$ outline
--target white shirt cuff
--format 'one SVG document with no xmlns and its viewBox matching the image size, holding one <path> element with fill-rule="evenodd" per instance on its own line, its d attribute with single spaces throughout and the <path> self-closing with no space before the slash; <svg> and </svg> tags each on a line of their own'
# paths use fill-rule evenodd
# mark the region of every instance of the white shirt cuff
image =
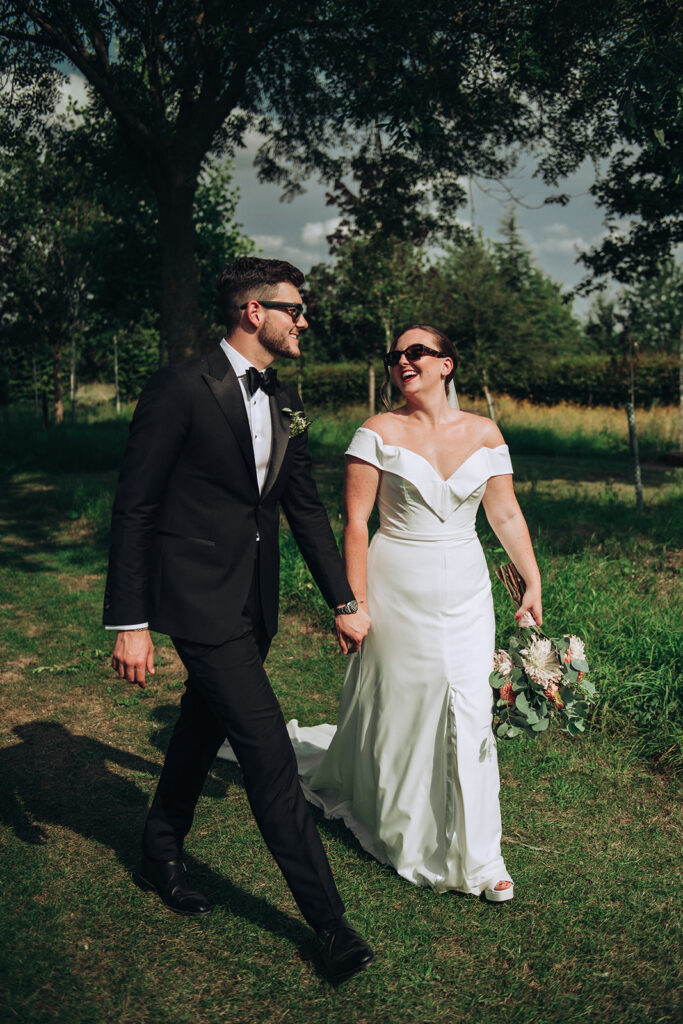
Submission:
<svg viewBox="0 0 683 1024">
<path fill-rule="evenodd" d="M 132 625 L 118 625 L 114 626 L 106 625 L 104 630 L 117 631 L 121 631 L 140 630 L 145 628 L 149 628 L 149 624 L 146 622 Z"/>
</svg>

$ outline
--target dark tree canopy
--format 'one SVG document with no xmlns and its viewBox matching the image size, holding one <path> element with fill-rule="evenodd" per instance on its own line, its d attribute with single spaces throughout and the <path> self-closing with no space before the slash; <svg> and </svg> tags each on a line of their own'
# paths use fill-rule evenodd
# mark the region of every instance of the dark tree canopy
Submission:
<svg viewBox="0 0 683 1024">
<path fill-rule="evenodd" d="M 625 73 L 619 62 L 639 24 L 639 0 L 468 0 L 460 5 L 378 0 L 303 0 L 297 3 L 221 0 L 0 0 L 0 74 L 11 86 L 0 93 L 14 123 L 46 111 L 59 68 L 76 68 L 98 95 L 156 198 L 162 243 L 162 326 L 174 358 L 196 348 L 202 339 L 193 225 L 193 203 L 199 175 L 207 155 L 229 152 L 242 143 L 248 127 L 266 136 L 258 161 L 259 173 L 292 194 L 311 172 L 332 185 L 352 178 L 372 184 L 348 207 L 352 217 L 397 236 L 403 220 L 426 231 L 447 226 L 464 197 L 460 178 L 471 173 L 493 178 L 509 170 L 520 146 L 536 148 L 545 161 L 541 169 L 549 181 L 575 168 L 585 157 L 610 153 L 620 122 L 615 116 Z"/>
</svg>

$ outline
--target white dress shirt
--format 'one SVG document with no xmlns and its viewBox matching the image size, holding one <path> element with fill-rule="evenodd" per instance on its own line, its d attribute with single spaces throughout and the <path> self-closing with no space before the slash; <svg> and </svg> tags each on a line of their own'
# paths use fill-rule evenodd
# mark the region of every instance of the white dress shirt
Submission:
<svg viewBox="0 0 683 1024">
<path fill-rule="evenodd" d="M 250 396 L 246 378 L 247 370 L 252 364 L 223 338 L 220 344 L 240 382 L 250 427 L 256 467 L 259 491 L 262 491 L 270 461 L 272 442 L 272 425 L 268 395 L 260 388 Z"/>
<path fill-rule="evenodd" d="M 251 434 L 259 491 L 263 489 L 270 461 L 272 442 L 272 425 L 268 395 L 260 387 L 254 394 L 250 395 L 246 379 L 247 370 L 252 364 L 223 338 L 220 344 L 232 367 L 240 383 Z M 119 631 L 147 628 L 148 622 L 129 625 L 107 626 L 104 629 Z"/>
</svg>

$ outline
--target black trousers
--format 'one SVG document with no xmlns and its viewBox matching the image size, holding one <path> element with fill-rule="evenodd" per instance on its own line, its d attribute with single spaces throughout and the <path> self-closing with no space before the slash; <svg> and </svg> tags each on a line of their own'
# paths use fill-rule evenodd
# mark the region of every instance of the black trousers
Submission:
<svg viewBox="0 0 683 1024">
<path fill-rule="evenodd" d="M 189 676 L 157 789 L 146 823 L 143 838 L 143 853 L 154 860 L 172 860 L 181 856 L 183 842 L 191 826 L 197 800 L 220 745 L 227 736 L 242 768 L 246 792 L 256 821 L 267 846 L 279 866 L 306 921 L 316 930 L 332 926 L 344 912 L 318 832 L 299 784 L 296 761 L 281 709 L 262 665 L 270 645 L 261 620 L 257 570 L 241 620 L 230 639 L 218 646 L 202 645 L 173 637 L 173 642 Z"/>
</svg>

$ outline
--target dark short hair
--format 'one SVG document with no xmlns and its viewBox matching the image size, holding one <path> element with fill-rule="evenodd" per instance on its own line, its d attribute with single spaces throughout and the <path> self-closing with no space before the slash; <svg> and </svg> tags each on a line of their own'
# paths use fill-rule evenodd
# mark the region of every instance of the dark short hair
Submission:
<svg viewBox="0 0 683 1024">
<path fill-rule="evenodd" d="M 297 267 L 286 261 L 253 257 L 241 257 L 225 265 L 216 280 L 219 302 L 229 336 L 239 324 L 241 315 L 239 306 L 251 299 L 266 299 L 272 297 L 279 284 L 288 282 L 299 288 L 303 285 L 304 275 Z"/>
<path fill-rule="evenodd" d="M 444 380 L 445 389 L 448 394 L 448 386 L 454 378 L 457 365 L 457 355 L 454 345 L 445 333 L 430 325 L 420 324 L 410 324 L 402 329 L 394 338 L 388 351 L 393 351 L 405 333 L 412 330 L 421 330 L 431 335 L 436 341 L 438 350 L 453 361 L 453 368 Z M 385 378 L 380 390 L 380 396 L 385 407 L 389 408 L 387 397 L 387 389 L 390 379 L 390 371 L 388 366 L 385 370 Z"/>
</svg>

